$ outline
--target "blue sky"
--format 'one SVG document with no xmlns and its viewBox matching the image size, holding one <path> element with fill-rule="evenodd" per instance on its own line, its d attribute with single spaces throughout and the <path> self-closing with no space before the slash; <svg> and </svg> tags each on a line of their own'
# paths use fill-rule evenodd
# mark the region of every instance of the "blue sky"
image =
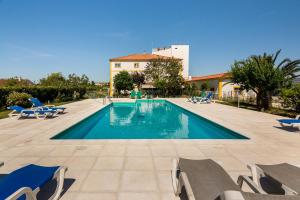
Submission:
<svg viewBox="0 0 300 200">
<path fill-rule="evenodd" d="M 300 0 L 187 0 L 183 1 L 165 0 L 108 0 L 0 0 L 0 77 L 22 76 L 33 80 L 37 80 L 52 72 L 61 72 L 66 75 L 70 73 L 86 74 L 94 81 L 109 81 L 109 58 L 147 51 L 150 52 L 152 48 L 173 44 L 190 44 L 190 75 L 203 75 L 228 71 L 234 60 L 242 59 L 254 54 L 259 54 L 265 52 L 273 52 L 282 48 L 281 58 L 288 57 L 293 59 L 300 58 Z"/>
</svg>

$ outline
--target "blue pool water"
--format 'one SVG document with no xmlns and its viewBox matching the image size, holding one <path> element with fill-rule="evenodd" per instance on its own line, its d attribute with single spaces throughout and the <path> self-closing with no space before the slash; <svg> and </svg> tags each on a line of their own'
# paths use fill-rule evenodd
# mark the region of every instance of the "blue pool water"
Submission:
<svg viewBox="0 0 300 200">
<path fill-rule="evenodd" d="M 51 139 L 247 139 L 247 138 L 235 132 L 190 112 L 165 100 L 138 100 L 134 103 L 113 103 L 78 123 L 55 136 Z"/>
</svg>

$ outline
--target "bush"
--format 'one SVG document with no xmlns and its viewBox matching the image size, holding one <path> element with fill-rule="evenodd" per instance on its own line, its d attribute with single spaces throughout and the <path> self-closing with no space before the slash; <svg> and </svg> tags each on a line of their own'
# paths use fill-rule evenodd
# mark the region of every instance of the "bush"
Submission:
<svg viewBox="0 0 300 200">
<path fill-rule="evenodd" d="M 7 98 L 7 105 L 10 106 L 16 105 L 24 107 L 30 107 L 31 105 L 31 104 L 29 100 L 32 96 L 29 94 L 22 92 L 21 93 L 13 91 L 13 92 L 10 93 Z"/>
<path fill-rule="evenodd" d="M 298 112 L 300 112 L 300 84 L 295 84 L 297 85 L 293 85 L 292 88 L 288 89 L 283 89 L 281 93 L 281 97 L 283 98 L 284 102 L 284 106 L 290 108 L 291 108 L 297 111 Z"/>
<path fill-rule="evenodd" d="M 15 92 L 21 93 L 25 93 L 29 94 L 33 97 L 37 98 L 42 102 L 49 102 L 58 101 L 56 102 L 75 100 L 82 99 L 86 93 L 87 89 L 86 87 L 66 87 L 46 86 L 30 86 L 26 87 L 1 87 L 0 90 L 0 108 L 7 106 L 7 99 L 10 93 Z"/>
</svg>

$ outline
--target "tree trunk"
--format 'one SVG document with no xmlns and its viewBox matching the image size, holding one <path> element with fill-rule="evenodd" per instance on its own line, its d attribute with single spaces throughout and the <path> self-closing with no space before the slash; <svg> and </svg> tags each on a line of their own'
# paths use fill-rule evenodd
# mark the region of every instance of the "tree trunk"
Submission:
<svg viewBox="0 0 300 200">
<path fill-rule="evenodd" d="M 269 110 L 271 106 L 272 101 L 272 97 L 269 92 L 265 92 L 264 94 L 263 92 L 262 99 L 262 108 L 265 110 Z"/>
<path fill-rule="evenodd" d="M 257 95 L 256 99 L 257 109 L 261 111 L 268 110 L 270 109 L 272 101 L 272 95 L 268 92 L 258 92 Z"/>
<path fill-rule="evenodd" d="M 260 110 L 261 110 L 262 106 L 261 108 L 261 104 L 262 100 L 261 101 L 262 96 L 261 92 L 257 92 L 256 97 L 256 101 L 257 109 Z"/>
</svg>

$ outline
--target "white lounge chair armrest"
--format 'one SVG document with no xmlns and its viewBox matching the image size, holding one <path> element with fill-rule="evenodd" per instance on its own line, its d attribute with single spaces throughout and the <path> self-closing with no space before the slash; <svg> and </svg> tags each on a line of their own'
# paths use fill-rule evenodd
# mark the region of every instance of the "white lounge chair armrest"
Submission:
<svg viewBox="0 0 300 200">
<path fill-rule="evenodd" d="M 297 119 L 299 119 L 300 121 L 300 115 L 298 115 L 294 118 Z"/>
<path fill-rule="evenodd" d="M 172 167 L 171 174 L 172 180 L 172 184 L 175 195 L 179 195 L 180 194 L 179 181 L 177 177 L 178 169 L 178 161 L 175 157 L 173 160 L 172 158 Z"/>
<path fill-rule="evenodd" d="M 186 174 L 185 172 L 181 172 L 179 178 L 180 179 L 179 182 L 181 182 L 184 187 L 188 197 L 188 200 L 196 200 L 194 195 L 190 184 Z"/>
<path fill-rule="evenodd" d="M 15 192 L 5 199 L 6 200 L 16 200 L 23 195 L 26 195 L 26 200 L 36 200 L 36 195 L 32 190 L 31 188 L 27 187 L 23 187 L 21 188 Z"/>
<path fill-rule="evenodd" d="M 253 180 L 251 180 L 248 176 L 242 175 L 241 174 L 238 178 L 237 182 L 241 189 L 244 181 L 245 182 L 247 183 L 247 184 L 255 193 L 266 194 L 263 190 L 263 189 L 253 182 Z"/>
<path fill-rule="evenodd" d="M 57 200 L 59 199 L 63 189 L 64 181 L 65 174 L 68 169 L 69 168 L 65 167 L 61 166 L 63 167 L 58 168 L 55 173 L 53 177 L 53 179 L 56 179 L 57 183 L 56 189 L 54 193 L 49 199 L 50 200 Z"/>
<path fill-rule="evenodd" d="M 252 178 L 254 182 L 257 186 L 261 187 L 260 182 L 260 178 L 265 176 L 264 172 L 256 165 L 254 164 L 248 164 L 247 167 L 251 172 L 252 176 Z"/>
<path fill-rule="evenodd" d="M 222 195 L 220 196 L 221 198 L 221 200 L 245 200 L 241 192 L 239 191 L 231 191 L 227 190 L 229 191 L 224 191 Z"/>
</svg>

